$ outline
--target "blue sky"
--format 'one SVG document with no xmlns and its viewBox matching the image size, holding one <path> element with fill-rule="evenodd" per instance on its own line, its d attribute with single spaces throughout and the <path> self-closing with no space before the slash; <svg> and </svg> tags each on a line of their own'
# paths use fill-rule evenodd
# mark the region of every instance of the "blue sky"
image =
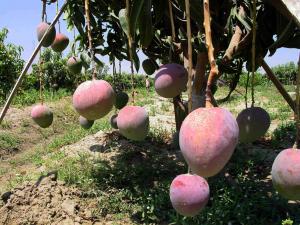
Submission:
<svg viewBox="0 0 300 225">
<path fill-rule="evenodd" d="M 41 20 L 41 12 L 42 4 L 41 0 L 25 0 L 27 1 L 19 0 L 2 0 L 0 3 L 0 28 L 5 27 L 9 29 L 8 42 L 23 46 L 24 50 L 22 57 L 26 60 L 28 59 L 37 44 L 36 31 L 36 27 Z M 295 49 L 280 49 L 271 57 L 267 57 L 265 58 L 269 65 L 273 66 L 291 61 L 297 62 L 299 55 L 299 50 Z M 52 21 L 55 15 L 56 9 L 55 3 L 47 7 L 48 21 Z M 66 34 L 72 41 L 73 34 L 66 30 L 66 24 L 61 20 L 62 28 L 62 32 Z M 128 62 L 122 63 L 122 68 L 126 71 L 130 71 Z M 108 57 L 105 57 L 101 60 L 107 64 L 108 64 Z M 62 5 L 63 0 L 59 0 L 60 5 Z"/>
</svg>

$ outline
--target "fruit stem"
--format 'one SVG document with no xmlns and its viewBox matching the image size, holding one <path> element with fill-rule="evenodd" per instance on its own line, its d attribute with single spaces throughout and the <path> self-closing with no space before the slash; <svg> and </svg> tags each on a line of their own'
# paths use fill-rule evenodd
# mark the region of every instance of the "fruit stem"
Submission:
<svg viewBox="0 0 300 225">
<path fill-rule="evenodd" d="M 248 108 L 248 90 L 249 84 L 250 74 L 248 71 L 247 76 L 246 85 L 245 90 L 246 88 L 245 93 L 245 107 Z"/>
<path fill-rule="evenodd" d="M 190 176 L 192 173 L 190 166 L 188 166 L 188 172 L 187 172 Z"/>
<path fill-rule="evenodd" d="M 175 25 L 174 21 L 174 17 L 172 8 L 172 4 L 171 0 L 168 0 L 168 4 L 170 21 L 171 28 L 172 34 L 170 48 L 169 58 L 169 62 L 172 63 L 173 54 L 172 49 L 174 46 L 175 41 L 176 37 Z M 185 110 L 185 109 L 182 103 L 180 95 L 179 95 L 173 98 L 173 100 L 174 111 L 175 117 L 176 131 L 179 132 L 182 122 L 182 120 L 180 120 L 179 113 L 180 110 Z"/>
<path fill-rule="evenodd" d="M 74 45 L 72 47 L 72 53 L 75 58 L 76 56 L 76 31 L 75 26 L 74 24 L 73 31 L 73 39 Z"/>
<path fill-rule="evenodd" d="M 57 0 L 56 3 L 56 15 L 59 11 L 59 0 Z M 61 32 L 60 20 L 60 18 L 58 21 L 58 30 L 60 34 Z"/>
<path fill-rule="evenodd" d="M 211 66 L 210 72 L 208 78 L 206 90 L 206 107 L 212 107 L 216 106 L 212 93 L 211 89 L 214 81 L 218 78 L 219 74 L 218 66 L 217 65 L 214 56 L 214 48 L 212 40 L 211 29 L 211 24 L 210 19 L 211 21 L 210 13 L 209 0 L 205 0 L 203 1 L 204 15 L 204 23 L 205 35 L 206 43 L 208 51 L 208 57 L 210 64 L 210 68 Z"/>
<path fill-rule="evenodd" d="M 252 17 L 253 21 L 253 26 L 252 30 L 253 30 L 252 49 L 252 75 L 251 90 L 252 98 L 251 107 L 253 107 L 255 102 L 254 95 L 254 85 L 255 73 L 256 67 L 255 63 L 256 51 L 256 0 L 253 0 L 253 13 Z"/>
<path fill-rule="evenodd" d="M 46 21 L 45 20 L 46 14 L 46 0 L 43 0 L 42 13 L 42 22 Z"/>
<path fill-rule="evenodd" d="M 131 32 L 130 19 L 130 0 L 126 0 L 126 18 L 128 26 L 128 40 L 129 52 L 129 56 L 131 64 L 131 73 L 132 91 L 132 103 L 134 103 L 135 94 L 134 81 L 134 76 L 133 59 L 133 52 L 132 50 L 133 40 Z"/>
<path fill-rule="evenodd" d="M 174 19 L 172 7 L 172 3 L 171 0 L 168 0 L 169 11 L 170 19 L 171 26 L 172 36 L 172 40 L 173 42 L 171 43 L 175 42 L 176 35 L 175 28 Z"/>
<path fill-rule="evenodd" d="M 43 67 L 42 50 L 42 46 L 41 49 L 39 51 L 39 68 L 38 66 L 39 72 L 39 101 L 40 99 L 42 106 L 44 102 L 43 89 L 43 70 L 42 65 Z M 46 0 L 43 0 L 42 14 L 41 19 L 43 23 L 45 21 L 46 13 Z"/>
<path fill-rule="evenodd" d="M 116 78 L 116 68 L 115 61 L 115 57 L 114 57 L 112 62 L 113 70 L 113 84 L 114 88 L 116 88 L 115 86 L 116 80 L 115 82 Z"/>
<path fill-rule="evenodd" d="M 43 67 L 42 69 L 43 63 L 42 54 L 42 50 L 40 50 L 39 55 L 39 87 L 40 85 L 39 90 L 39 98 L 41 102 L 42 106 L 44 102 L 43 87 Z"/>
<path fill-rule="evenodd" d="M 94 58 L 94 51 L 92 41 L 92 35 L 90 21 L 90 4 L 89 0 L 85 0 L 85 11 L 86 23 L 88 36 L 89 48 L 91 56 L 91 60 L 92 74 L 92 79 L 95 80 L 96 78 L 96 66 Z"/>
<path fill-rule="evenodd" d="M 192 110 L 192 74 L 193 70 L 192 51 L 192 40 L 191 23 L 190 8 L 190 4 L 189 0 L 185 0 L 186 15 L 187 23 L 187 27 L 188 45 L 188 58 L 189 62 L 188 67 L 188 89 L 188 112 L 190 113 Z"/>
</svg>

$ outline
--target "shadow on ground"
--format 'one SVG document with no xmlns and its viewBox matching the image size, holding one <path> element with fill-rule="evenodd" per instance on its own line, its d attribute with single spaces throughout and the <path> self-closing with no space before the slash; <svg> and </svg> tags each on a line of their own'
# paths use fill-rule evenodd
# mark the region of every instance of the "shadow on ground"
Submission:
<svg viewBox="0 0 300 225">
<path fill-rule="evenodd" d="M 211 192 L 211 197 L 207 206 L 196 218 L 185 218 L 176 214 L 169 201 L 169 186 L 172 180 L 178 175 L 187 172 L 187 168 L 178 149 L 174 149 L 170 143 L 150 137 L 145 142 L 129 142 L 116 133 L 113 142 L 105 148 L 114 148 L 110 151 L 117 151 L 117 154 L 109 159 L 98 159 L 93 162 L 92 175 L 94 186 L 100 194 L 98 208 L 98 215 L 103 217 L 122 214 L 130 216 L 132 221 L 138 224 L 144 223 L 165 224 L 239 224 L 281 224 L 281 221 L 291 217 L 297 225 L 300 221 L 300 211 L 299 204 L 289 203 L 276 194 L 272 186 L 270 174 L 272 163 L 278 151 L 274 149 L 274 143 L 270 140 L 261 140 L 249 145 L 239 145 L 227 166 L 219 175 L 208 179 Z M 104 148 L 100 150 L 106 152 Z"/>
</svg>

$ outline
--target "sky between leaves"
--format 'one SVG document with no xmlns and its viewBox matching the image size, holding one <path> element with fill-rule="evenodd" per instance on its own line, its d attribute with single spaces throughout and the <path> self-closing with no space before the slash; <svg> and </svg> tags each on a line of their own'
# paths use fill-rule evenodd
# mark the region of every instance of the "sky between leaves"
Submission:
<svg viewBox="0 0 300 225">
<path fill-rule="evenodd" d="M 38 24 L 41 20 L 41 16 L 42 4 L 41 0 L 0 0 L 0 29 L 4 27 L 9 28 L 8 42 L 20 45 L 25 49 L 22 55 L 23 59 L 27 61 L 34 49 L 37 44 L 38 44 L 36 36 L 36 28 Z M 275 55 L 265 58 L 267 62 L 271 67 L 274 66 L 292 61 L 296 63 L 299 57 L 299 49 L 290 49 L 284 48 L 276 51 Z M 48 22 L 51 22 L 55 15 L 56 11 L 56 4 L 51 4 L 53 5 L 47 6 L 47 10 Z M 65 21 L 61 20 L 61 31 L 69 37 L 72 42 L 73 39 L 73 32 L 67 30 Z M 122 69 L 126 72 L 130 72 L 130 66 L 129 62 L 122 62 Z M 107 65 L 109 65 L 108 57 L 102 57 L 101 60 Z M 59 6 L 61 6 L 64 0 L 59 0 Z M 145 57 L 144 55 L 140 54 L 142 61 Z M 143 73 L 145 72 L 142 69 L 138 72 Z M 68 51 L 70 50 L 65 50 L 65 55 Z"/>
</svg>

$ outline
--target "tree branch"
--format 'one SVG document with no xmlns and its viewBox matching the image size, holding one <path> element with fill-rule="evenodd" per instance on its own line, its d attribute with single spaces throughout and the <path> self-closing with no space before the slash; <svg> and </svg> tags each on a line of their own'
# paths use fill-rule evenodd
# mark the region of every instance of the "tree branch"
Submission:
<svg viewBox="0 0 300 225">
<path fill-rule="evenodd" d="M 206 52 L 199 52 L 197 56 L 197 62 L 196 66 L 195 71 L 193 86 L 192 94 L 193 108 L 194 109 L 205 106 L 205 98 L 202 99 L 203 96 L 204 98 L 203 91 L 204 91 L 206 78 L 205 79 L 206 66 L 208 62 L 208 58 Z"/>
<path fill-rule="evenodd" d="M 206 107 L 212 107 L 216 106 L 216 103 L 212 94 L 211 90 L 213 82 L 217 79 L 219 75 L 219 71 L 214 57 L 214 48 L 212 40 L 211 32 L 210 13 L 209 0 L 205 0 L 203 1 L 204 7 L 204 21 L 205 35 L 206 43 L 208 51 L 208 57 L 210 65 L 210 71 L 207 83 L 206 92 Z"/>
<path fill-rule="evenodd" d="M 223 57 L 223 62 L 226 63 L 227 63 L 233 59 L 233 57 L 238 50 L 238 47 L 240 42 L 242 38 L 243 32 L 239 24 L 236 24 L 235 28 L 235 32 L 232 37 L 228 47 Z M 244 16 L 245 12 L 243 7 L 241 6 L 240 6 L 238 14 L 240 15 L 238 16 Z"/>
</svg>

